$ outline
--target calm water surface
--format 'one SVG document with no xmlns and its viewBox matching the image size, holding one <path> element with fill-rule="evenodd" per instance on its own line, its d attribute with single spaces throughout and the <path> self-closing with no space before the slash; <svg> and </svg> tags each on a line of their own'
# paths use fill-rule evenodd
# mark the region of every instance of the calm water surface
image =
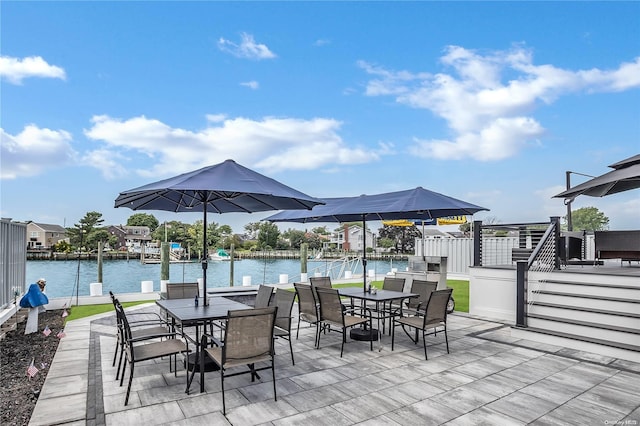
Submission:
<svg viewBox="0 0 640 426">
<path fill-rule="evenodd" d="M 76 283 L 79 282 L 78 295 L 90 295 L 90 283 L 97 281 L 97 262 L 93 260 L 77 261 L 27 261 L 26 274 L 28 284 L 36 282 L 38 278 L 43 277 L 47 280 L 46 294 L 53 298 L 76 296 Z M 154 291 L 160 291 L 160 264 L 142 264 L 136 260 L 104 260 L 103 265 L 103 295 L 111 291 L 115 293 L 124 293 L 141 292 L 141 281 L 150 280 L 154 282 Z M 271 284 L 279 282 L 280 274 L 288 274 L 288 283 L 300 280 L 300 260 L 265 260 L 245 259 L 234 263 L 234 286 L 242 286 L 244 276 L 251 276 L 251 283 L 255 285 L 265 283 Z M 202 274 L 201 263 L 170 263 L 170 282 L 195 282 Z M 228 287 L 230 279 L 230 262 L 209 261 L 207 272 L 207 287 Z M 375 270 L 376 274 L 385 274 L 393 268 L 404 270 L 407 265 L 407 261 L 368 261 L 367 270 Z M 307 268 L 309 276 L 313 276 L 315 271 L 326 275 L 331 265 L 330 261 L 309 261 Z M 362 266 L 358 263 L 355 268 L 346 268 L 355 274 L 362 274 Z M 331 276 L 335 279 L 341 264 L 334 263 L 335 272 Z"/>
</svg>

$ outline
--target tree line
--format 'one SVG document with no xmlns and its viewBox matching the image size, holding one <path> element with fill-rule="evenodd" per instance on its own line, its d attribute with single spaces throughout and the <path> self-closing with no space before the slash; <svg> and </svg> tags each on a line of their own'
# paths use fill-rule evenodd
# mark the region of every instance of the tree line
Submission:
<svg viewBox="0 0 640 426">
<path fill-rule="evenodd" d="M 244 226 L 245 236 L 234 234 L 230 226 L 211 222 L 207 226 L 207 247 L 229 248 L 232 244 L 238 250 L 284 250 L 289 249 L 298 250 L 305 243 L 311 251 L 324 249 L 331 233 L 326 226 L 314 227 L 310 232 L 290 228 L 285 231 L 280 231 L 277 225 L 269 222 L 251 222 Z M 152 240 L 180 243 L 183 248 L 187 248 L 193 253 L 203 253 L 203 220 L 198 220 L 192 224 L 176 221 L 159 222 L 154 215 L 146 213 L 135 213 L 128 218 L 126 226 L 145 226 L 150 229 Z M 54 246 L 54 251 L 63 252 L 82 251 L 96 251 L 100 242 L 117 251 L 117 237 L 109 232 L 101 213 L 94 211 L 86 213 L 76 224 L 66 229 L 69 242 L 63 240 Z M 378 229 L 377 246 L 398 253 L 413 253 L 416 238 L 422 238 L 422 233 L 417 226 L 384 226 Z M 609 218 L 594 207 L 583 207 L 572 212 L 573 229 L 591 231 L 608 229 Z M 470 223 L 460 225 L 459 230 L 464 233 L 469 233 Z M 488 217 L 486 223 L 499 223 L 496 218 Z M 345 225 L 363 227 L 360 222 L 353 222 Z M 341 224 L 338 228 L 343 228 L 345 224 Z M 329 246 L 329 250 L 337 248 Z"/>
</svg>

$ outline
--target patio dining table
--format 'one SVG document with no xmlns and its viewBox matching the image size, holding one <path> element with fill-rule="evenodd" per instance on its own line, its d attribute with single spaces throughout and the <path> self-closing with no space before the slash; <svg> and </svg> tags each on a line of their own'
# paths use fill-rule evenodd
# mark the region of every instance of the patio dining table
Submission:
<svg viewBox="0 0 640 426">
<path fill-rule="evenodd" d="M 354 305 L 354 299 L 361 300 L 362 303 L 371 302 L 375 303 L 376 316 L 378 323 L 378 329 L 380 326 L 380 321 L 389 318 L 391 324 L 394 315 L 380 309 L 380 305 L 384 306 L 387 303 L 391 303 L 399 300 L 401 304 L 404 299 L 418 297 L 419 295 L 415 293 L 403 292 L 379 289 L 373 290 L 376 292 L 365 292 L 362 287 L 343 287 L 338 289 L 339 295 L 351 298 L 351 304 Z M 355 340 L 378 340 L 379 329 L 366 330 L 365 328 L 351 330 L 350 337 Z"/>
<path fill-rule="evenodd" d="M 189 393 L 190 386 L 196 371 L 199 370 L 199 361 L 200 341 L 199 330 L 200 326 L 205 327 L 214 321 L 226 319 L 229 310 L 253 309 L 253 307 L 233 300 L 222 297 L 217 297 L 213 298 L 209 298 L 209 304 L 200 303 L 196 306 L 194 298 L 184 299 L 162 299 L 155 301 L 160 309 L 166 312 L 171 319 L 172 327 L 175 331 L 177 323 L 179 325 L 180 331 L 183 337 L 193 341 L 187 334 L 184 329 L 183 324 L 195 325 L 196 329 L 196 335 L 195 342 L 197 349 L 197 353 L 189 355 L 186 364 L 187 372 L 191 372 L 185 392 Z M 205 365 L 205 371 L 212 371 L 215 364 L 210 362 L 208 368 Z"/>
</svg>

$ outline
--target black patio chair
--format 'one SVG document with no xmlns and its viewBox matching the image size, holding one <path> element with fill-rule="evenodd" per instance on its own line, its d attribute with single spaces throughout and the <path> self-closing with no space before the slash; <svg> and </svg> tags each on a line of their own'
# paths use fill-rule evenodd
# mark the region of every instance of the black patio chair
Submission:
<svg viewBox="0 0 640 426">
<path fill-rule="evenodd" d="M 120 385 L 122 387 L 127 364 L 131 365 L 124 405 L 128 405 L 132 382 L 136 363 L 169 356 L 170 369 L 177 377 L 177 355 L 182 353 L 185 354 L 189 352 L 188 343 L 178 338 L 176 333 L 171 332 L 155 335 L 149 335 L 142 337 L 134 337 L 126 315 L 122 306 L 120 303 L 115 303 L 116 313 L 122 326 L 125 344 L 126 361 L 123 365 L 122 372 L 120 376 Z M 150 339 L 164 338 L 164 340 L 149 342 Z M 171 359 L 173 356 L 173 369 L 171 369 Z"/>
<path fill-rule="evenodd" d="M 201 391 L 204 392 L 205 357 L 209 357 L 220 369 L 223 409 L 223 414 L 226 414 L 225 389 L 224 385 L 225 377 L 230 377 L 250 373 L 252 382 L 258 377 L 257 372 L 262 370 L 271 369 L 273 383 L 274 399 L 277 401 L 274 359 L 274 328 L 277 311 L 277 307 L 268 307 L 266 308 L 235 310 L 228 312 L 224 328 L 224 336 L 222 340 L 218 339 L 211 335 L 204 334 L 201 339 L 200 352 L 200 375 Z M 231 369 L 236 369 L 247 365 L 250 370 L 227 373 Z M 267 366 L 256 368 L 256 363 L 267 362 Z M 216 346 L 208 347 L 210 341 Z"/>
<path fill-rule="evenodd" d="M 432 292 L 421 313 L 415 316 L 394 318 L 394 327 L 392 327 L 392 350 L 394 349 L 395 331 L 395 326 L 398 325 L 405 327 L 415 328 L 415 339 L 410 336 L 408 332 L 406 333 L 416 345 L 418 341 L 418 332 L 422 331 L 423 342 L 425 357 L 427 360 L 426 337 L 427 331 L 432 330 L 435 336 L 440 328 L 444 331 L 447 351 L 449 354 L 449 349 L 447 331 L 447 305 L 453 290 L 449 288 L 443 290 L 439 290 Z"/>
<path fill-rule="evenodd" d="M 275 295 L 271 300 L 271 305 L 277 307 L 278 311 L 275 324 L 274 336 L 288 341 L 291 355 L 292 365 L 295 365 L 294 355 L 292 346 L 291 335 L 291 330 L 292 318 L 291 314 L 296 294 L 295 292 L 282 289 L 278 289 L 275 293 Z"/>
</svg>

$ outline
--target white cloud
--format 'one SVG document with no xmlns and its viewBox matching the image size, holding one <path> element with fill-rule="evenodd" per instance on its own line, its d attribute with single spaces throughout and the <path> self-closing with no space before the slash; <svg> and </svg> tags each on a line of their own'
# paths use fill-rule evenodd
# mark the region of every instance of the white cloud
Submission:
<svg viewBox="0 0 640 426">
<path fill-rule="evenodd" d="M 382 143 L 378 150 L 348 147 L 338 133 L 341 123 L 333 119 L 317 118 L 309 120 L 268 117 L 258 121 L 245 118 L 226 119 L 222 121 L 211 120 L 205 129 L 194 131 L 178 128 L 173 128 L 162 122 L 142 116 L 124 120 L 103 116 L 96 116 L 92 118 L 93 126 L 84 132 L 89 139 L 103 141 L 106 145 L 103 149 L 121 154 L 123 160 L 141 155 L 151 160 L 153 164 L 150 168 L 138 169 L 138 173 L 147 176 L 154 176 L 179 173 L 232 158 L 243 164 L 260 168 L 270 172 L 295 169 L 316 169 L 328 166 L 359 164 L 375 161 L 391 149 Z M 210 116 L 221 120 L 223 116 Z M 143 164 L 139 161 L 134 164 Z"/>
<path fill-rule="evenodd" d="M 252 34 L 242 33 L 241 36 L 241 41 L 239 45 L 229 40 L 222 38 L 218 39 L 218 46 L 221 51 L 229 53 L 237 57 L 241 58 L 257 60 L 268 59 L 272 59 L 277 57 L 266 45 L 257 43 L 256 43 Z"/>
<path fill-rule="evenodd" d="M 259 83 L 256 81 L 250 81 L 246 82 L 239 83 L 241 84 L 239 85 L 244 86 L 254 90 L 257 90 L 259 87 Z"/>
<path fill-rule="evenodd" d="M 126 158 L 117 151 L 105 149 L 98 149 L 87 153 L 83 157 L 83 163 L 100 170 L 106 179 L 113 179 L 124 176 L 128 174 L 127 170 L 122 163 L 126 162 Z"/>
<path fill-rule="evenodd" d="M 0 77 L 13 84 L 20 85 L 25 78 L 35 77 L 46 78 L 56 78 L 66 80 L 66 75 L 64 69 L 53 65 L 49 65 L 42 57 L 38 56 L 27 57 L 22 59 L 6 56 L 0 56 Z"/>
<path fill-rule="evenodd" d="M 227 117 L 227 115 L 225 114 L 207 114 L 206 117 L 207 121 L 211 122 L 216 123 L 224 121 Z"/>
<path fill-rule="evenodd" d="M 52 130 L 38 127 L 34 125 L 28 125 L 18 135 L 10 135 L 0 128 L 0 156 L 1 164 L 0 179 L 15 179 L 20 177 L 35 176 L 48 169 L 60 167 L 72 163 L 78 155 L 71 146 L 72 137 L 70 133 L 62 130 Z"/>
<path fill-rule="evenodd" d="M 410 152 L 420 156 L 444 159 L 471 158 L 482 161 L 501 160 L 513 156 L 530 142 L 536 141 L 545 134 L 544 127 L 530 114 L 541 105 L 552 103 L 561 96 L 575 92 L 614 92 L 640 87 L 640 57 L 613 70 L 565 70 L 547 64 L 535 65 L 530 51 L 520 46 L 507 51 L 488 52 L 484 54 L 457 46 L 448 46 L 441 58 L 441 63 L 451 71 L 434 74 L 403 71 L 393 71 L 361 61 L 357 63 L 365 72 L 374 77 L 367 83 L 365 94 L 369 96 L 394 96 L 397 102 L 415 108 L 426 109 L 445 120 L 453 134 L 448 140 L 417 138 Z"/>
<path fill-rule="evenodd" d="M 500 160 L 508 158 L 516 154 L 527 142 L 541 136 L 545 131 L 536 120 L 525 117 L 516 117 L 512 118 L 498 118 L 494 121 L 488 122 L 486 127 L 460 134 L 453 140 L 423 140 L 415 139 L 415 143 L 407 150 L 415 156 L 423 158 L 450 159 L 464 159 L 472 153 L 476 160 L 485 161 Z"/>
<path fill-rule="evenodd" d="M 314 46 L 320 47 L 323 46 L 330 44 L 332 42 L 328 39 L 318 39 L 314 42 Z"/>
</svg>

